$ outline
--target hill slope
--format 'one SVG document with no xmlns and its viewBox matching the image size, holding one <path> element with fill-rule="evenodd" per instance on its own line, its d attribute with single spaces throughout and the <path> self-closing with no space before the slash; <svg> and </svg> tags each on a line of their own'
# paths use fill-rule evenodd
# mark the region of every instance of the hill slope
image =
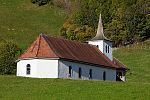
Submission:
<svg viewBox="0 0 150 100">
<path fill-rule="evenodd" d="M 122 61 L 123 63 L 127 65 L 130 70 L 127 74 L 127 79 L 128 81 L 137 82 L 145 82 L 149 83 L 150 81 L 150 40 L 146 41 L 145 42 L 131 45 L 129 45 L 125 47 L 119 48 L 121 49 L 114 50 L 114 52 L 113 52 L 115 57 Z"/>
<path fill-rule="evenodd" d="M 56 34 L 58 33 L 60 28 L 64 22 L 67 16 L 66 15 L 64 11 L 55 7 L 49 5 L 40 7 L 37 6 L 32 4 L 30 1 L 31 0 L 0 0 L 0 38 L 3 38 L 8 40 L 12 40 L 15 42 L 23 49 L 27 48 L 27 47 L 41 32 L 44 33 L 48 33 L 52 35 Z"/>
</svg>

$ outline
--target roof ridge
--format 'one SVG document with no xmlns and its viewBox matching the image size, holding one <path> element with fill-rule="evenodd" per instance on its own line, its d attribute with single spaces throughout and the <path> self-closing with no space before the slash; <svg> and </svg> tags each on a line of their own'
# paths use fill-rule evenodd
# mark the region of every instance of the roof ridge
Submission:
<svg viewBox="0 0 150 100">
<path fill-rule="evenodd" d="M 59 57 L 56 52 L 54 49 L 53 51 L 53 49 L 50 45 L 48 41 L 48 37 L 47 39 L 48 36 L 44 34 L 41 34 L 41 35 L 44 39 L 48 45 L 49 47 L 57 57 Z"/>
<path fill-rule="evenodd" d="M 46 34 L 47 37 L 56 38 L 54 39 L 59 39 L 60 40 L 61 39 L 62 40 L 71 42 L 77 44 L 88 45 L 89 47 L 89 45 L 93 47 L 95 47 L 95 46 L 90 44 L 78 41 L 74 40 L 70 40 L 63 38 L 59 38 L 51 36 L 47 36 Z"/>
<path fill-rule="evenodd" d="M 29 50 L 30 52 L 33 52 L 33 51 L 36 45 L 37 41 L 34 41 L 24 52 L 27 52 Z M 30 47 L 33 45 L 33 47 L 31 48 L 31 50 L 30 50 Z M 39 37 L 36 38 L 36 40 L 37 40 Z M 34 44 L 34 45 L 33 44 Z M 22 55 L 22 54 L 21 55 Z"/>
<path fill-rule="evenodd" d="M 30 51 L 31 53 L 34 49 L 36 45 L 37 41 L 35 41 L 33 42 L 34 46 L 33 46 Z M 39 37 L 36 38 L 36 39 L 37 40 Z M 32 45 L 31 43 L 30 47 Z M 26 52 L 28 50 L 27 48 Z"/>
<path fill-rule="evenodd" d="M 41 40 L 41 35 L 40 35 L 38 43 L 38 48 L 36 54 L 37 57 L 39 51 Z"/>
<path fill-rule="evenodd" d="M 58 39 L 64 41 L 64 43 L 70 41 L 68 42 L 77 43 L 75 44 L 79 43 L 82 44 L 80 42 L 76 42 L 74 41 L 61 38 L 58 38 L 50 36 L 45 35 L 45 36 L 47 40 L 48 41 L 49 41 L 49 37 L 50 38 Z M 54 51 L 57 56 L 63 58 L 57 54 L 59 54 L 59 53 L 55 51 L 52 47 L 49 48 L 51 48 L 53 51 L 53 53 Z M 72 56 L 77 57 L 75 56 L 71 53 Z M 50 44 L 48 43 L 50 42 L 47 42 L 49 45 L 50 46 Z"/>
<path fill-rule="evenodd" d="M 70 42 L 76 44 L 86 45 L 86 46 L 95 47 L 97 46 L 92 45 L 87 43 L 83 43 L 78 41 L 73 41 L 73 40 L 64 39 L 64 38 L 57 38 L 58 37 L 48 36 L 43 34 L 41 34 L 45 36 L 48 42 L 49 41 L 49 38 L 55 38 L 56 39 L 62 40 L 67 42 Z M 55 50 L 53 50 L 56 54 L 57 54 L 57 52 L 55 52 Z M 51 49 L 53 49 L 52 47 Z M 49 45 L 49 46 L 51 46 Z M 49 43 L 48 44 L 49 44 Z M 101 52 L 101 51 L 100 52 Z M 102 53 L 103 54 L 103 53 Z M 59 56 L 58 56 L 59 57 Z"/>
</svg>

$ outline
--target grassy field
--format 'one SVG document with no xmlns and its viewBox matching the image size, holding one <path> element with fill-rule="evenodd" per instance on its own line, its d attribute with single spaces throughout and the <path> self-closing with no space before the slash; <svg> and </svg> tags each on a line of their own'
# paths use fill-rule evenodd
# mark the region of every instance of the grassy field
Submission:
<svg viewBox="0 0 150 100">
<path fill-rule="evenodd" d="M 125 83 L 121 82 L 117 82 L 89 81 L 72 80 L 58 79 L 40 79 L 24 78 L 12 76 L 0 76 L 0 99 L 5 100 L 53 100 L 149 100 L 150 96 L 150 83 L 138 82 L 127 82 Z"/>
<path fill-rule="evenodd" d="M 137 82 L 150 83 L 150 40 L 146 41 L 145 42 L 132 45 L 129 45 L 125 47 L 123 47 L 114 51 L 114 56 L 120 60 L 130 68 L 130 70 L 127 74 L 127 81 L 133 82 Z"/>
<path fill-rule="evenodd" d="M 23 49 L 27 48 L 32 41 L 39 35 L 37 34 L 44 33 L 54 35 L 58 34 L 59 32 L 60 27 L 62 26 L 64 22 L 67 17 L 65 12 L 62 10 L 52 6 L 48 5 L 40 7 L 37 6 L 32 4 L 30 1 L 31 0 L 0 0 L 0 38 L 3 38 L 8 40 L 12 40 L 15 42 Z"/>
</svg>

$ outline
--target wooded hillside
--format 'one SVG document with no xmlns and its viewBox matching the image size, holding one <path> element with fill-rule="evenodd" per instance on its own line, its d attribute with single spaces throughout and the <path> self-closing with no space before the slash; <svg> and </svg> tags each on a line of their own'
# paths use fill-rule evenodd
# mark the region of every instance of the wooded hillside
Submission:
<svg viewBox="0 0 150 100">
<path fill-rule="evenodd" d="M 148 0 L 76 0 L 72 2 L 71 3 L 71 7 L 69 4 L 67 8 L 71 10 L 72 13 L 71 13 L 69 18 L 65 23 L 62 29 L 61 30 L 61 35 L 65 37 L 66 38 L 73 40 L 77 40 L 84 41 L 90 39 L 95 35 L 97 27 L 99 15 L 101 12 L 103 21 L 106 36 L 114 41 L 114 46 L 117 46 L 131 44 L 136 42 L 143 41 L 149 38 L 150 38 L 150 1 Z M 69 0 L 68 3 L 70 3 Z M 66 1 L 68 0 L 63 0 Z"/>
</svg>

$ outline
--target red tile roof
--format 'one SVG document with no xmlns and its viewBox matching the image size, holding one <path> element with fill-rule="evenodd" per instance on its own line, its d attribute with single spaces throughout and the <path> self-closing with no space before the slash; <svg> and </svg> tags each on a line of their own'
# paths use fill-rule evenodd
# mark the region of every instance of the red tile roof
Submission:
<svg viewBox="0 0 150 100">
<path fill-rule="evenodd" d="M 41 35 L 40 35 L 26 51 L 26 52 L 23 53 L 20 57 L 20 59 L 29 58 L 58 58 L 58 57 L 54 52 L 49 46 L 49 45 L 46 41 L 44 37 Z"/>
<path fill-rule="evenodd" d="M 27 51 L 20 56 L 20 59 L 37 58 L 61 58 L 76 61 L 78 61 L 91 64 L 99 65 L 104 67 L 113 68 L 120 68 L 117 66 L 108 58 L 96 47 L 92 45 L 87 44 L 73 41 L 58 38 L 50 37 L 49 37 L 45 35 L 41 34 L 27 50 Z"/>
</svg>

